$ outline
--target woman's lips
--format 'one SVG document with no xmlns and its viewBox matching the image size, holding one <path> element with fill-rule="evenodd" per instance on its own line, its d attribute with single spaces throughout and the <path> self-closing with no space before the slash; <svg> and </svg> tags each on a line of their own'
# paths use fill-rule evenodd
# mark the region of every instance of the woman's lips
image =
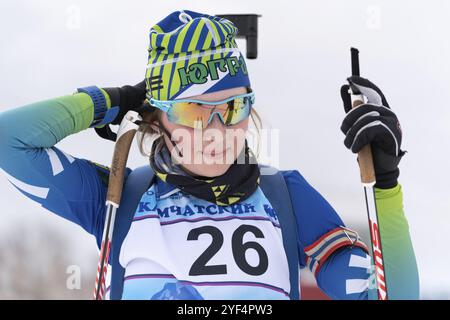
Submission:
<svg viewBox="0 0 450 320">
<path fill-rule="evenodd" d="M 203 152 L 203 155 L 209 157 L 215 157 L 224 155 L 228 150 L 229 149 L 224 149 L 226 150 L 223 150 L 219 152 L 218 152 L 215 150 L 210 151 L 212 152 L 206 153 Z"/>
</svg>

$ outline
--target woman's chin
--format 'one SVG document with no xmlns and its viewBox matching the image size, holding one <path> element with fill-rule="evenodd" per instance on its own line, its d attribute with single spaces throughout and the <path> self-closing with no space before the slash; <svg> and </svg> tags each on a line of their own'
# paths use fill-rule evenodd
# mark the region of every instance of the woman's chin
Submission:
<svg viewBox="0 0 450 320">
<path fill-rule="evenodd" d="M 202 163 L 204 164 L 200 164 L 184 165 L 185 169 L 186 169 L 191 173 L 195 175 L 207 177 L 211 177 L 211 178 L 219 176 L 223 174 L 228 170 L 231 165 L 232 164 L 228 164 L 224 163 L 225 164 L 215 163 L 210 164 Z"/>
</svg>

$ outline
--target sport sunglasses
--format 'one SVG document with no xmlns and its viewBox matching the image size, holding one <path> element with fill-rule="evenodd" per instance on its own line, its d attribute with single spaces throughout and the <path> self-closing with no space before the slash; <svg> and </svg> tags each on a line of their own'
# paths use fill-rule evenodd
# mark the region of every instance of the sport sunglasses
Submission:
<svg viewBox="0 0 450 320">
<path fill-rule="evenodd" d="M 229 126 L 235 125 L 244 120 L 249 116 L 252 106 L 255 101 L 255 95 L 251 90 L 248 94 L 237 95 L 221 101 L 213 102 L 197 100 L 184 99 L 168 101 L 162 101 L 151 98 L 148 100 L 151 105 L 167 113 L 168 119 L 173 123 L 196 129 L 205 129 L 212 120 L 214 115 L 217 114 L 224 125 Z"/>
</svg>

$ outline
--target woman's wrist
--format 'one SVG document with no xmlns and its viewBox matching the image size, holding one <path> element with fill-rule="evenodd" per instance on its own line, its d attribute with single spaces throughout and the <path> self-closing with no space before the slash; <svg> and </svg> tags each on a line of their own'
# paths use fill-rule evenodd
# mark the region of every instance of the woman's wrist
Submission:
<svg viewBox="0 0 450 320">
<path fill-rule="evenodd" d="M 119 107 L 112 107 L 111 99 L 108 93 L 104 90 L 95 86 L 88 86 L 90 87 L 79 88 L 76 92 L 81 93 L 88 94 L 93 104 L 93 110 L 92 121 L 89 126 L 91 128 L 93 127 L 100 128 L 107 124 L 112 122 L 116 117 L 119 111 Z"/>
</svg>

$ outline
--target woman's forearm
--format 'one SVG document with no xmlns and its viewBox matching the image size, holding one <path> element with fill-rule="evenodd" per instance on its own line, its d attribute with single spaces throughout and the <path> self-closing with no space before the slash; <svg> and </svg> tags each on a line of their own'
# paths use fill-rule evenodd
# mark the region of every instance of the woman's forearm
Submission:
<svg viewBox="0 0 450 320">
<path fill-rule="evenodd" d="M 91 98 L 85 93 L 76 93 L 76 94 L 64 96 L 34 103 L 5 111 L 0 114 L 0 136 L 2 140 L 0 143 L 2 150 L 2 157 L 4 156 L 5 148 L 30 148 L 51 147 L 69 135 L 76 133 L 88 128 L 92 123 L 94 116 L 94 105 Z M 105 95 L 107 100 L 109 106 L 109 97 Z"/>
<path fill-rule="evenodd" d="M 68 136 L 89 128 L 94 119 L 94 104 L 89 95 L 84 93 L 77 93 L 31 104 L 13 109 L 0 113 L 0 167 L 4 172 L 8 180 L 21 192 L 26 196 L 54 213 L 79 225 L 98 238 L 101 233 L 103 221 L 104 202 L 106 197 L 106 188 L 98 174 L 99 167 L 89 160 L 77 158 L 64 152 L 54 145 Z"/>
<path fill-rule="evenodd" d="M 389 189 L 375 189 L 376 200 L 378 212 L 378 217 L 384 260 L 384 267 L 386 276 L 388 293 L 389 299 L 419 299 L 419 281 L 417 265 L 410 235 L 408 223 L 403 208 L 403 199 L 402 188 L 399 183 L 396 187 Z"/>
</svg>

